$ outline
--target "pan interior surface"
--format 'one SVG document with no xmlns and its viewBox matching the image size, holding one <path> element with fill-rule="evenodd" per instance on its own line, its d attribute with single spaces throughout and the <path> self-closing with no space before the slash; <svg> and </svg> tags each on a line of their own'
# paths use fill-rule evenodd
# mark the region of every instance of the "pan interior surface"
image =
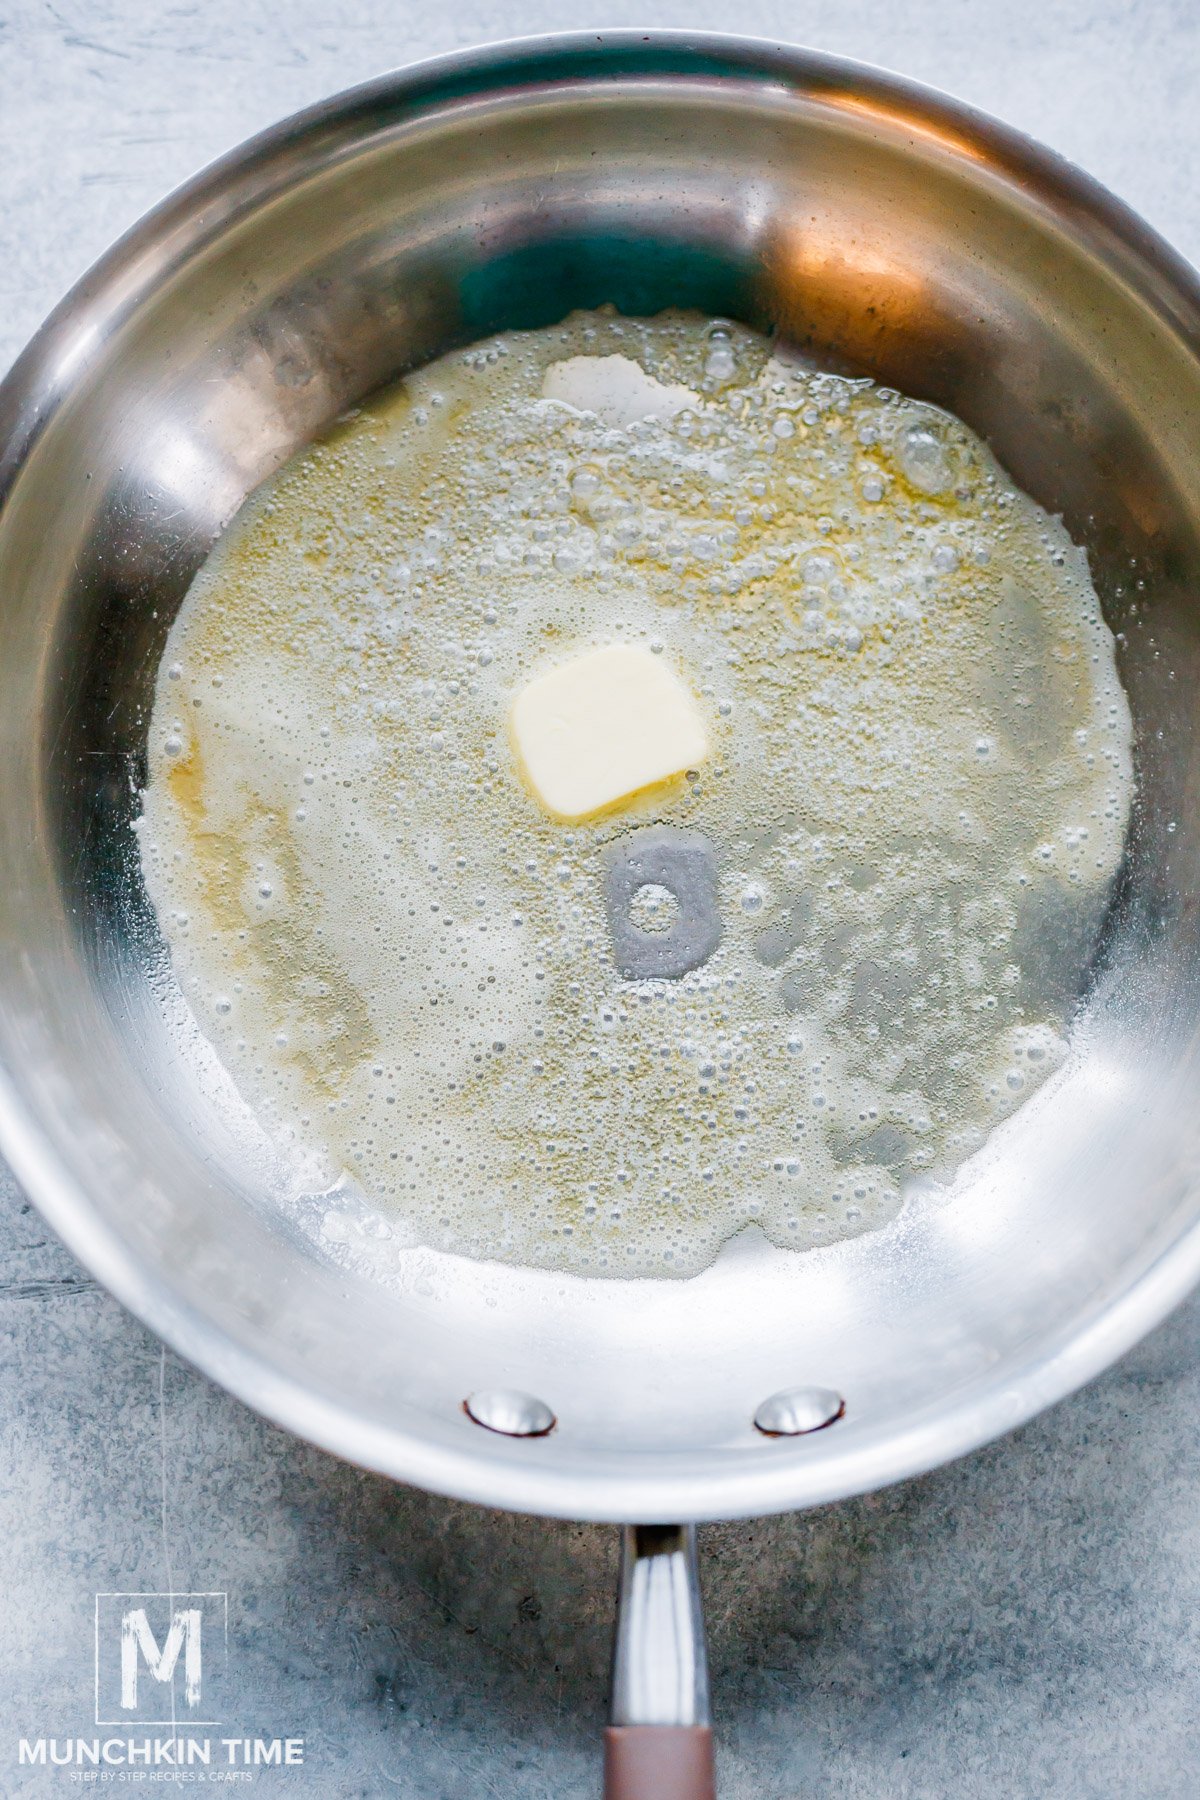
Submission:
<svg viewBox="0 0 1200 1800">
<path fill-rule="evenodd" d="M 1196 862 L 1200 535 L 1200 307 L 1188 272 L 1113 200 L 1013 135 L 902 83 L 830 60 L 724 40 L 614 34 L 452 58 L 343 97 L 239 151 L 139 227 L 56 313 L 0 391 L 0 708 L 5 746 L 0 798 L 0 1137 L 30 1194 L 89 1267 L 181 1352 L 264 1411 L 335 1451 L 403 1478 L 472 1499 L 569 1516 L 639 1519 L 728 1516 L 828 1500 L 927 1467 L 1016 1423 L 1096 1371 L 1160 1317 L 1200 1273 Z M 1068 943 L 1046 945 L 1046 979 L 1078 983 L 1081 1004 L 1070 1060 L 943 1192 L 913 1193 L 897 1221 L 861 1238 L 795 1256 L 746 1231 L 691 1281 L 588 1280 L 405 1249 L 388 1281 L 366 1280 L 290 1226 L 272 1200 L 272 1156 L 178 994 L 141 881 L 134 833 L 156 667 L 171 619 L 213 540 L 258 483 L 368 393 L 455 346 L 606 303 L 640 316 L 677 306 L 736 318 L 958 414 L 1088 552 L 1133 711 L 1138 797 L 1124 866 L 1097 955 L 1081 973 Z M 828 1427 L 789 1437 L 754 1427 L 767 1400 L 796 1389 L 841 1397 Z M 543 1421 L 524 1435 L 480 1426 L 463 1401 L 491 1393 L 494 1417 Z"/>
</svg>

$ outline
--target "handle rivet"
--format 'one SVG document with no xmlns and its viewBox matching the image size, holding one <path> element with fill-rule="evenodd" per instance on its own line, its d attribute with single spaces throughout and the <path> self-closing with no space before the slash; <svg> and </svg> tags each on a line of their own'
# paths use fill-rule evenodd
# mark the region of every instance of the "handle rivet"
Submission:
<svg viewBox="0 0 1200 1800">
<path fill-rule="evenodd" d="M 483 1389 L 471 1393 L 463 1403 L 463 1409 L 475 1423 L 490 1431 L 514 1437 L 537 1437 L 547 1435 L 556 1424 L 555 1414 L 543 1400 L 519 1390 L 503 1389 Z"/>
<path fill-rule="evenodd" d="M 761 1403 L 754 1415 L 754 1426 L 766 1436 L 799 1436 L 825 1428 L 840 1419 L 845 1411 L 845 1400 L 834 1390 L 816 1386 L 800 1386 L 779 1391 Z"/>
</svg>

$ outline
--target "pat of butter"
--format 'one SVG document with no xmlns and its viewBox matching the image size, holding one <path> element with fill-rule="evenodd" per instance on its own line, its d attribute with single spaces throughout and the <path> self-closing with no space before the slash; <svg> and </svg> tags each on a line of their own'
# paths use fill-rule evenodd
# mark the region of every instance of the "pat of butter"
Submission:
<svg viewBox="0 0 1200 1800">
<path fill-rule="evenodd" d="M 636 646 L 612 646 L 587 653 L 531 681 L 516 698 L 510 715 L 513 739 L 528 781 L 547 812 L 570 823 L 595 814 L 647 787 L 698 765 L 708 751 L 705 728 L 689 692 L 657 655 Z"/>
<path fill-rule="evenodd" d="M 685 409 L 702 407 L 701 397 L 684 385 L 660 383 L 634 360 L 618 354 L 603 356 L 575 356 L 553 363 L 543 373 L 542 398 L 560 402 L 579 412 L 593 412 L 606 425 L 622 428 L 638 420 L 653 417 L 666 421 Z"/>
</svg>

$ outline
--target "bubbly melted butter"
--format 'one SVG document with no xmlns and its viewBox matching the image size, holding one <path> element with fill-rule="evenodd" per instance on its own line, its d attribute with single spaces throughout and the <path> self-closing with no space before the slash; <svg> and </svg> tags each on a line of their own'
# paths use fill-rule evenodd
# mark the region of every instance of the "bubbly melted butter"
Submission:
<svg viewBox="0 0 1200 1800">
<path fill-rule="evenodd" d="M 1064 1058 L 1067 1027 L 1122 851 L 1132 792 L 1130 715 L 1084 556 L 956 418 L 871 384 L 812 371 L 742 328 L 676 313 L 638 322 L 601 313 L 478 345 L 415 374 L 295 460 L 249 501 L 197 577 L 173 626 L 157 684 L 141 835 L 144 875 L 185 996 L 256 1115 L 310 1187 L 350 1176 L 402 1242 L 588 1274 L 691 1275 L 749 1220 L 781 1247 L 825 1245 L 885 1222 L 912 1176 L 945 1180 Z M 516 770 L 506 724 L 514 693 L 553 663 L 612 642 L 649 646 L 692 688 L 710 737 L 706 764 L 590 825 L 566 827 L 546 817 Z M 605 871 L 628 833 L 652 823 L 702 836 L 715 860 L 720 939 L 702 964 L 672 979 L 622 979 L 605 910 Z M 668 418 L 612 420 L 541 396 L 546 369 L 569 358 L 619 355 L 698 398 Z M 678 901 L 654 881 L 633 896 L 629 929 L 654 935 Z"/>
</svg>

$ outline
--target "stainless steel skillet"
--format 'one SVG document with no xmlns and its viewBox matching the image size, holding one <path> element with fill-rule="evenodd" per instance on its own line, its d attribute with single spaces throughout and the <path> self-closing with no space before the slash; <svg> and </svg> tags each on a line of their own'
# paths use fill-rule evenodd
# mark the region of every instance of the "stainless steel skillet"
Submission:
<svg viewBox="0 0 1200 1800">
<path fill-rule="evenodd" d="M 701 1793 L 708 1771 L 704 1723 L 702 1646 L 688 1534 L 670 1523 L 778 1510 L 839 1498 L 936 1464 L 1015 1424 L 1093 1374 L 1158 1319 L 1200 1275 L 1200 988 L 1197 971 L 1200 606 L 1200 290 L 1191 271 L 1110 196 L 1013 133 L 896 79 L 820 57 L 732 39 L 619 33 L 527 42 L 440 61 L 362 88 L 281 126 L 218 165 L 140 224 L 62 304 L 0 391 L 0 1141 L 34 1200 L 94 1273 L 183 1354 L 268 1415 L 343 1456 L 438 1491 L 531 1512 L 628 1521 L 615 1701 L 612 1765 L 613 1793 Z M 1085 970 L 1069 942 L 1047 960 L 1046 979 L 1079 984 L 1082 1000 L 1072 1063 L 991 1142 L 948 1199 L 916 1201 L 894 1227 L 835 1249 L 788 1257 L 744 1242 L 691 1283 L 591 1283 L 425 1256 L 387 1287 L 354 1279 L 287 1226 L 271 1199 L 269 1170 L 173 987 L 139 882 L 132 837 L 153 673 L 170 617 L 208 545 L 252 486 L 365 392 L 455 344 L 608 299 L 633 314 L 691 305 L 769 326 L 954 410 L 986 436 L 1014 476 L 1085 543 L 1114 629 L 1137 726 L 1139 800 L 1125 868 L 1101 944 Z M 845 1403 L 827 1428 L 767 1436 L 754 1425 L 819 1425 Z M 642 1757 L 674 1758 L 649 1787 Z"/>
</svg>

